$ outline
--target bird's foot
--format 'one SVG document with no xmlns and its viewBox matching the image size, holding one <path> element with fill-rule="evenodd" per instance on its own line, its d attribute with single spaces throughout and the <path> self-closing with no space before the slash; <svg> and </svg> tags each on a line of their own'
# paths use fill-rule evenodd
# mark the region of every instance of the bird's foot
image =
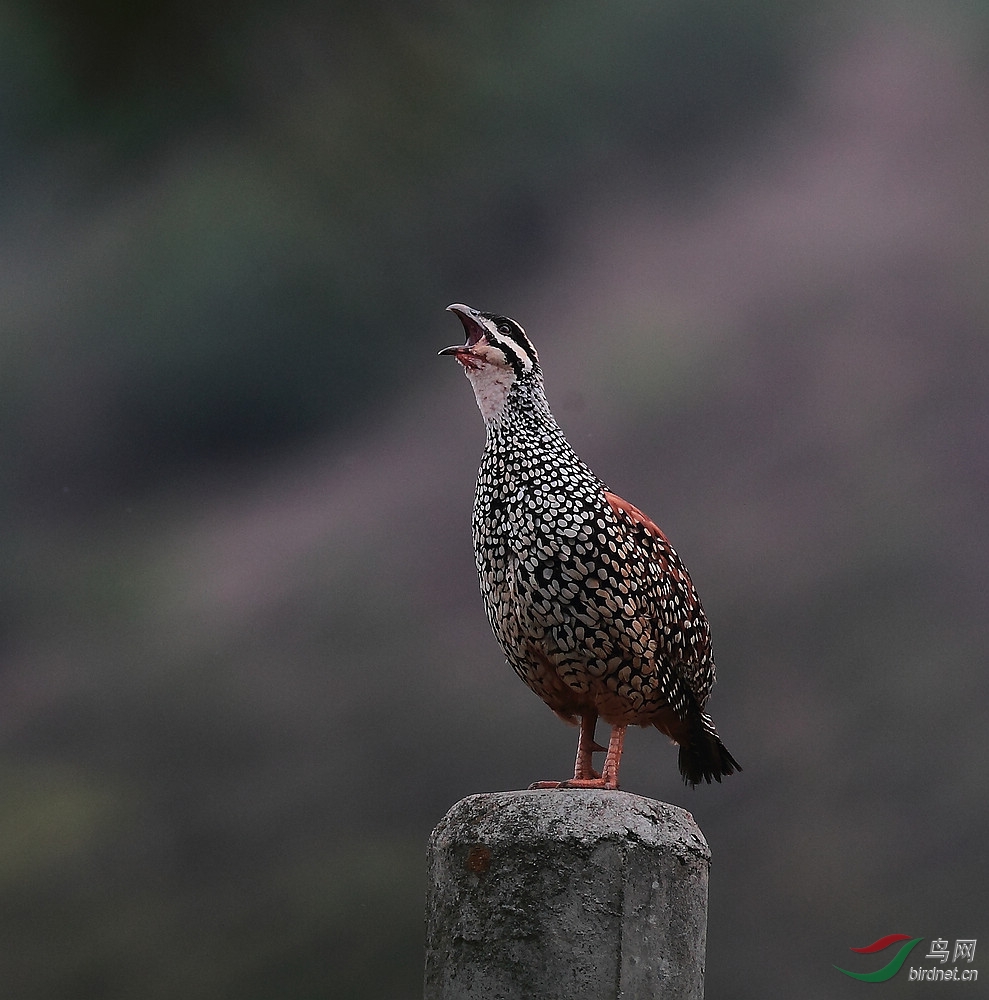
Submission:
<svg viewBox="0 0 989 1000">
<path fill-rule="evenodd" d="M 560 789 L 583 788 L 617 790 L 619 787 L 616 779 L 612 779 L 599 775 L 595 772 L 593 777 L 574 778 L 558 781 L 536 781 L 529 786 L 529 790 L 544 789 Z"/>
<path fill-rule="evenodd" d="M 589 779 L 594 780 L 601 778 L 602 774 L 593 767 L 590 755 L 585 758 L 580 759 L 575 768 L 573 778 L 568 780 L 585 780 Z"/>
<path fill-rule="evenodd" d="M 601 774 L 590 765 L 590 758 L 588 753 L 588 758 L 579 762 L 574 778 L 560 781 L 547 780 L 534 782 L 529 786 L 529 790 L 538 789 L 550 789 L 574 787 L 606 787 L 600 783 L 604 780 Z"/>
<path fill-rule="evenodd" d="M 559 787 L 568 788 L 587 788 L 617 790 L 619 786 L 616 778 L 612 778 L 602 775 L 595 775 L 595 777 L 589 778 L 581 778 L 575 777 L 560 783 Z"/>
<path fill-rule="evenodd" d="M 594 739 L 594 730 L 597 717 L 597 712 L 588 712 L 581 716 L 581 730 L 573 778 L 561 781 L 538 781 L 530 785 L 529 789 L 554 789 L 581 788 L 618 790 L 618 770 L 624 744 L 625 726 L 613 726 L 608 748 L 598 745 Z M 607 755 L 601 772 L 596 771 L 592 764 L 592 755 L 596 752 L 605 752 L 606 748 Z"/>
</svg>

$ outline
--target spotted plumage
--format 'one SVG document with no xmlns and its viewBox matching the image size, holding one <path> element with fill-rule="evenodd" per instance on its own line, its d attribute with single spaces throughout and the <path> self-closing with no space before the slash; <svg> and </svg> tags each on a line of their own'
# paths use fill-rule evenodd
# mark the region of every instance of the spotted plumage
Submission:
<svg viewBox="0 0 989 1000">
<path fill-rule="evenodd" d="M 610 491 L 575 454 L 549 409 L 537 353 L 520 325 L 511 319 L 458 304 L 449 307 L 465 326 L 467 343 L 439 352 L 457 357 L 470 380 L 486 426 L 486 441 L 478 476 L 472 523 L 477 568 L 487 617 L 511 667 L 558 716 L 581 727 L 574 778 L 564 782 L 538 782 L 538 787 L 616 787 L 625 729 L 630 724 L 657 727 L 679 745 L 679 768 L 687 784 L 716 780 L 741 768 L 722 743 L 709 716 L 703 712 L 716 677 L 709 625 L 687 571 L 665 534 L 642 512 Z M 602 772 L 593 769 L 594 733 L 598 716 L 613 728 Z"/>
</svg>

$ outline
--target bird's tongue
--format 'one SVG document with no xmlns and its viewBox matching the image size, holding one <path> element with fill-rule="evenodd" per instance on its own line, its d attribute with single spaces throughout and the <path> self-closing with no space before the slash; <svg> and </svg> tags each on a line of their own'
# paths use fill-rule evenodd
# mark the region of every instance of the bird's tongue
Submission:
<svg viewBox="0 0 989 1000">
<path fill-rule="evenodd" d="M 456 360 L 463 366 L 466 371 L 476 371 L 481 367 L 476 358 L 465 350 L 455 353 Z"/>
<path fill-rule="evenodd" d="M 467 335 L 466 347 L 472 347 L 481 342 L 485 335 L 485 331 L 484 327 L 468 314 L 457 309 L 455 313 L 460 320 L 464 328 Z"/>
</svg>

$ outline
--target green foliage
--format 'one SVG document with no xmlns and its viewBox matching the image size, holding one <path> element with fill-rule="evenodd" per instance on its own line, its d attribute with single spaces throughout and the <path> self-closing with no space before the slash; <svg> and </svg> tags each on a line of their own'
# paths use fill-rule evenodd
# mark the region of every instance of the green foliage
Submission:
<svg viewBox="0 0 989 1000">
<path fill-rule="evenodd" d="M 205 17 L 182 2 L 130 6 L 56 3 L 41 56 L 20 60 L 22 76 L 45 77 L 64 92 L 74 79 L 73 116 L 48 116 L 45 134 L 23 142 L 23 160 L 44 176 L 37 190 L 29 176 L 7 196 L 35 205 L 54 196 L 54 212 L 19 235 L 28 269 L 46 260 L 46 287 L 24 287 L 7 322 L 9 383 L 47 387 L 27 397 L 15 388 L 0 403 L 0 454 L 13 481 L 48 485 L 84 478 L 92 491 L 111 483 L 148 483 L 202 462 L 257 453 L 327 428 L 342 430 L 376 409 L 403 381 L 404 359 L 431 343 L 438 303 L 487 289 L 496 280 L 534 273 L 587 183 L 649 159 L 670 170 L 692 148 L 730 136 L 786 87 L 788 30 L 801 9 L 754 0 L 744 3 L 586 4 L 464 5 L 438 1 L 405 9 L 384 5 L 221 5 Z M 19 38 L 37 37 L 40 21 L 20 25 Z"/>
<path fill-rule="evenodd" d="M 0 8 L 3 287 L 0 350 L 0 649 L 3 653 L 0 785 L 0 986 L 18 1000 L 413 997 L 420 993 L 423 848 L 429 828 L 460 794 L 559 775 L 571 736 L 499 663 L 474 591 L 467 523 L 480 424 L 468 400 L 438 419 L 427 366 L 451 333 L 438 310 L 453 298 L 483 304 L 510 282 L 529 299 L 587 191 L 619 195 L 631 175 L 677 191 L 737 160 L 723 153 L 787 96 L 791 69 L 807 52 L 806 11 L 826 22 L 830 5 L 696 2 L 378 3 L 117 4 L 55 0 Z M 984 284 L 971 280 L 984 234 L 973 83 L 957 61 L 935 79 L 879 60 L 876 104 L 894 102 L 888 136 L 854 118 L 851 156 L 840 116 L 796 114 L 812 139 L 799 148 L 826 243 L 810 225 L 791 245 L 815 251 L 782 276 L 774 221 L 802 211 L 798 184 L 771 201 L 704 205 L 701 240 L 734 239 L 745 216 L 771 251 L 748 258 L 745 241 L 707 260 L 752 293 L 737 298 L 710 279 L 716 309 L 663 313 L 650 290 L 572 331 L 598 396 L 573 405 L 574 442 L 603 476 L 640 481 L 629 495 L 669 527 L 703 590 L 719 650 L 718 717 L 746 769 L 740 780 L 690 797 L 715 852 L 708 973 L 713 993 L 762 996 L 767 971 L 809 997 L 842 948 L 888 931 L 890 919 L 925 933 L 976 934 L 985 850 L 978 715 L 958 703 L 984 700 Z M 680 794 L 668 746 L 632 732 L 627 787 L 660 796 Z M 227 460 L 274 456 L 318 432 L 334 445 L 307 461 L 245 463 L 229 478 Z M 822 181 L 860 155 L 868 170 L 864 222 L 842 201 L 856 177 Z M 898 86 L 933 85 L 915 113 Z M 945 109 L 944 94 L 958 98 L 965 143 Z M 473 437 L 447 433 L 469 411 Z M 553 377 L 554 406 L 568 388 Z"/>
</svg>

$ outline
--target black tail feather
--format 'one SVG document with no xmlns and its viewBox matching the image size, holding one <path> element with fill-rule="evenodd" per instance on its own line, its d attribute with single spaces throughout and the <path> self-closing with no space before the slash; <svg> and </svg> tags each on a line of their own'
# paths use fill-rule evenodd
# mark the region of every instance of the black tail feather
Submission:
<svg viewBox="0 0 989 1000">
<path fill-rule="evenodd" d="M 723 776 L 742 771 L 742 768 L 723 744 L 709 716 L 702 714 L 698 724 L 691 734 L 689 742 L 681 744 L 678 757 L 679 769 L 685 783 L 693 787 L 703 781 L 710 784 L 712 779 L 720 783 Z"/>
</svg>

